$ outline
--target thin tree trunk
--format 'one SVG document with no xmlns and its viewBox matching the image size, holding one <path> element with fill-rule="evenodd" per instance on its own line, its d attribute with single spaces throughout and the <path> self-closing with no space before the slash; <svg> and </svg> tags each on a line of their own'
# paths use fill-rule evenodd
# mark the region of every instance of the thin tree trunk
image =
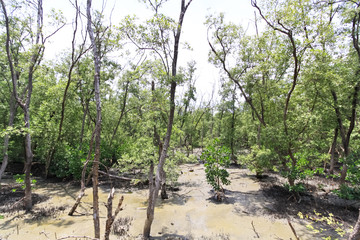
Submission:
<svg viewBox="0 0 360 240">
<path fill-rule="evenodd" d="M 230 143 L 231 153 L 231 159 L 235 164 L 237 163 L 236 160 L 234 146 L 235 125 L 236 115 L 235 98 L 236 84 L 232 93 L 232 102 L 233 100 L 232 106 L 232 110 L 231 127 Z"/>
<path fill-rule="evenodd" d="M 110 142 L 110 146 L 111 146 L 118 130 L 118 128 L 123 117 L 125 112 L 127 100 L 128 93 L 130 81 L 129 79 L 126 83 L 125 90 L 125 92 L 123 102 L 122 104 L 120 116 L 118 120 L 115 128 L 112 135 Z"/>
<path fill-rule="evenodd" d="M 172 64 L 172 73 L 171 71 L 172 78 L 170 90 L 170 107 L 168 123 L 167 130 L 164 143 L 157 168 L 155 180 L 155 185 L 153 191 L 150 190 L 147 212 L 147 219 L 146 219 L 143 231 L 143 237 L 147 239 L 150 237 L 151 226 L 154 218 L 154 211 L 156 202 L 161 186 L 164 182 L 164 172 L 163 168 L 167 154 L 167 152 L 170 142 L 171 137 L 174 118 L 175 108 L 175 95 L 177 83 L 174 79 L 177 73 L 177 69 L 178 51 L 182 26 L 182 25 L 186 11 L 192 0 L 185 4 L 185 0 L 181 0 L 181 10 L 177 30 L 175 35 L 174 46 L 174 52 Z"/>
<path fill-rule="evenodd" d="M 329 153 L 331 154 L 330 163 L 329 174 L 333 174 L 334 173 L 335 157 L 336 148 L 337 142 L 338 133 L 339 129 L 337 127 L 334 132 L 334 136 L 333 140 Z"/>
<path fill-rule="evenodd" d="M 112 225 L 115 219 L 118 214 L 122 209 L 121 207 L 124 199 L 123 195 L 119 200 L 119 202 L 114 214 L 113 216 L 112 211 L 112 203 L 114 196 L 115 190 L 113 187 L 112 190 L 109 194 L 107 203 L 106 208 L 107 206 L 107 217 L 105 231 L 104 240 L 109 240 L 109 237 L 111 230 Z"/>
<path fill-rule="evenodd" d="M 68 215 L 73 216 L 73 215 L 76 210 L 76 209 L 80 203 L 82 198 L 85 194 L 86 187 L 87 183 L 86 178 L 86 172 L 88 164 L 90 161 L 92 153 L 93 143 L 95 132 L 95 130 L 94 129 L 90 142 L 89 149 L 86 161 L 83 167 L 81 178 L 81 189 L 79 194 L 73 206 L 69 212 Z"/>
<path fill-rule="evenodd" d="M 6 34 L 6 51 L 11 74 L 12 83 L 13 91 L 13 95 L 17 103 L 23 109 L 24 113 L 24 126 L 28 131 L 25 136 L 25 187 L 24 206 L 27 211 L 31 210 L 32 206 L 31 187 L 31 168 L 33 157 L 31 146 L 30 123 L 30 106 L 31 98 L 33 87 L 33 75 L 36 68 L 40 63 L 43 54 L 45 41 L 42 34 L 43 20 L 43 15 L 42 0 L 37 0 L 37 28 L 35 36 L 34 34 L 35 39 L 32 39 L 34 43 L 35 48 L 29 60 L 30 64 L 28 68 L 28 81 L 25 92 L 26 96 L 25 100 L 21 100 L 18 95 L 17 86 L 18 88 L 18 75 L 14 67 L 13 54 L 11 50 L 11 42 L 9 20 L 7 14 L 6 8 L 3 0 L 0 0 L 5 18 Z"/>
<path fill-rule="evenodd" d="M 100 55 L 95 38 L 92 26 L 91 13 L 91 8 L 92 0 L 87 0 L 87 8 L 88 26 L 87 24 L 89 34 L 91 41 L 93 50 L 94 64 L 95 69 L 94 82 L 95 95 L 97 115 L 96 121 L 95 134 L 95 156 L 93 166 L 93 198 L 93 210 L 94 230 L 95 238 L 100 238 L 100 222 L 99 213 L 98 190 L 98 175 L 100 156 L 101 129 L 101 109 L 100 86 Z"/>
<path fill-rule="evenodd" d="M 86 122 L 86 118 L 88 110 L 89 105 L 89 101 L 86 101 L 86 104 L 83 115 L 82 122 L 80 137 L 79 149 L 81 150 L 82 149 L 83 139 L 85 127 Z"/>
<path fill-rule="evenodd" d="M 31 57 L 31 63 L 29 67 L 27 92 L 26 101 L 23 109 L 24 111 L 24 115 L 25 127 L 29 132 L 25 136 L 25 153 L 26 157 L 25 170 L 25 191 L 24 204 L 26 211 L 30 211 L 32 207 L 31 184 L 31 169 L 33 158 L 33 154 L 31 146 L 32 142 L 30 133 L 30 105 L 33 87 L 33 76 L 35 67 L 39 62 L 42 53 L 40 52 L 43 50 L 43 46 L 39 46 L 37 50 Z M 37 4 L 37 25 L 36 44 L 40 44 L 41 33 L 43 24 L 43 13 L 42 0 L 38 0 Z"/>
<path fill-rule="evenodd" d="M 25 136 L 25 153 L 26 157 L 25 166 L 25 189 L 24 206 L 26 210 L 26 211 L 30 211 L 32 208 L 32 201 L 31 180 L 31 169 L 33 157 L 33 155 L 31 147 L 31 137 L 29 132 Z M 24 110 L 24 118 L 26 125 L 25 123 L 25 128 L 30 129 L 30 117 L 29 108 L 25 109 Z"/>
<path fill-rule="evenodd" d="M 62 136 L 62 130 L 65 117 L 65 111 L 67 96 L 72 80 L 72 74 L 73 70 L 80 59 L 89 49 L 84 49 L 86 38 L 84 40 L 80 47 L 79 53 L 76 56 L 75 42 L 76 44 L 76 36 L 78 28 L 78 20 L 80 12 L 80 9 L 79 9 L 77 0 L 75 0 L 74 4 L 75 4 L 76 11 L 75 20 L 75 27 L 73 32 L 72 45 L 71 60 L 69 70 L 67 74 L 68 78 L 67 84 L 66 84 L 61 105 L 61 114 L 59 126 L 58 135 L 49 152 L 48 157 L 46 160 L 45 173 L 45 177 L 49 176 L 48 175 L 48 172 L 51 162 L 52 159 L 55 154 L 56 150 L 56 147 L 60 141 Z"/>
<path fill-rule="evenodd" d="M 360 82 L 358 81 L 354 87 L 353 93 L 351 97 L 352 98 L 351 109 L 351 116 L 349 117 L 350 123 L 348 130 L 345 137 L 345 130 L 342 124 L 341 119 L 340 111 L 337 104 L 335 104 L 335 109 L 339 126 L 344 149 L 345 160 L 350 153 L 350 140 L 352 132 L 355 126 L 356 116 L 357 116 L 356 112 L 358 104 L 358 97 L 360 89 Z M 356 12 L 352 19 L 352 30 L 351 35 L 353 42 L 353 46 L 356 51 L 358 59 L 358 67 L 355 76 L 358 80 L 360 75 L 360 57 L 359 36 L 360 14 L 358 11 L 360 6 L 357 4 Z M 340 184 L 344 184 L 346 179 L 347 171 L 347 166 L 345 161 L 343 167 L 340 178 Z M 331 91 L 335 102 L 336 94 L 334 96 L 334 91 Z"/>
</svg>

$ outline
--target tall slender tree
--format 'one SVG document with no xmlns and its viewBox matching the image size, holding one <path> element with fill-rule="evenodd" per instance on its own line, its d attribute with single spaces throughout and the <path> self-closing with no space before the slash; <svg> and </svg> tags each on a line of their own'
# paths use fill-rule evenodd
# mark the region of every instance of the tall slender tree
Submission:
<svg viewBox="0 0 360 240">
<path fill-rule="evenodd" d="M 164 141 L 158 163 L 156 172 L 154 185 L 150 184 L 149 191 L 149 197 L 147 211 L 147 215 L 143 231 L 143 237 L 147 239 L 150 237 L 151 227 L 154 217 L 154 211 L 157 198 L 159 194 L 159 190 L 164 182 L 165 176 L 163 167 L 164 167 L 168 149 L 169 148 L 173 125 L 175 112 L 175 96 L 177 84 L 177 69 L 179 50 L 180 38 L 185 14 L 192 0 L 188 0 L 187 4 L 185 0 L 181 0 L 181 7 L 178 21 L 175 28 L 174 33 L 174 43 L 172 51 L 166 50 L 164 52 L 164 57 L 163 59 L 164 67 L 167 73 L 167 78 L 169 79 L 170 85 L 169 93 L 170 97 L 169 102 L 169 114 L 168 118 L 166 135 Z M 154 1 L 149 0 L 150 5 L 154 8 L 155 12 L 157 12 L 163 1 Z M 168 49 L 169 41 L 164 41 L 159 45 L 163 49 Z M 159 29 L 161 38 L 164 33 L 162 29 Z M 168 62 L 168 58 L 171 58 L 171 63 Z M 158 17 L 162 17 L 159 14 Z M 152 177 L 152 174 L 149 175 Z"/>
<path fill-rule="evenodd" d="M 22 98 L 19 94 L 18 80 L 20 74 L 14 65 L 14 59 L 18 57 L 13 55 L 17 54 L 12 51 L 14 42 L 16 42 L 12 35 L 12 31 L 10 28 L 10 22 L 4 1 L 1 0 L 1 3 L 5 19 L 6 35 L 6 50 L 11 74 L 13 95 L 17 103 L 22 109 L 24 113 L 24 128 L 26 129 L 25 138 L 25 189 L 24 206 L 27 211 L 32 209 L 31 180 L 30 180 L 33 155 L 31 143 L 30 114 L 30 105 L 33 86 L 34 73 L 42 58 L 44 49 L 44 45 L 46 38 L 43 37 L 43 13 L 42 0 L 39 0 L 35 2 L 30 2 L 28 7 L 36 9 L 36 16 L 37 22 L 35 34 L 30 33 L 34 38 L 30 47 L 30 56 L 28 60 L 29 62 L 26 73 L 27 75 L 26 96 Z"/>
<path fill-rule="evenodd" d="M 92 0 L 87 0 L 87 16 L 88 20 L 87 25 L 88 31 L 90 38 L 93 52 L 94 66 L 95 70 L 94 77 L 94 83 L 96 106 L 96 115 L 95 138 L 95 156 L 93 164 L 92 176 L 93 186 L 93 214 L 94 226 L 95 238 L 100 238 L 100 223 L 98 195 L 98 182 L 100 155 L 101 131 L 101 109 L 100 86 L 100 65 L 101 67 L 100 58 L 100 54 L 97 43 L 95 37 L 93 27 L 91 10 Z"/>
</svg>

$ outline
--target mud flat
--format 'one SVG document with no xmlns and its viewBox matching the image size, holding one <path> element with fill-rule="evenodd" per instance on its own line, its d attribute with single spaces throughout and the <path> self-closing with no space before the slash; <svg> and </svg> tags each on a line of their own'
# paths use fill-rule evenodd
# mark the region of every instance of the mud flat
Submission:
<svg viewBox="0 0 360 240">
<path fill-rule="evenodd" d="M 226 198 L 224 202 L 218 203 L 213 200 L 211 188 L 205 181 L 204 165 L 188 164 L 182 166 L 182 173 L 179 178 L 179 191 L 168 191 L 169 199 L 158 201 L 151 233 L 154 239 L 296 239 L 290 227 L 286 218 L 280 218 L 270 214 L 272 210 L 268 199 L 263 193 L 259 182 L 254 179 L 248 170 L 235 168 L 229 169 L 231 178 L 231 185 L 226 186 Z M 47 183 L 43 182 L 33 192 L 44 199 L 35 205 L 33 213 L 26 214 L 22 211 L 16 211 L 9 213 L 0 213 L 4 218 L 0 220 L 0 239 L 18 240 L 31 239 L 45 240 L 50 239 L 59 239 L 71 236 L 93 236 L 92 206 L 92 192 L 90 188 L 86 190 L 86 194 L 74 217 L 68 216 L 67 213 L 72 205 L 79 189 L 72 185 L 64 183 Z M 124 198 L 123 210 L 119 213 L 118 218 L 127 218 L 129 224 L 122 226 L 122 236 L 112 234 L 110 239 L 139 239 L 146 216 L 146 202 L 148 191 L 135 189 L 117 189 L 114 206 L 122 194 Z M 290 221 L 300 239 L 316 239 L 315 235 L 306 228 L 305 223 L 294 216 Z M 101 230 L 103 236 L 106 217 L 105 203 L 111 186 L 102 186 L 100 194 Z"/>
</svg>

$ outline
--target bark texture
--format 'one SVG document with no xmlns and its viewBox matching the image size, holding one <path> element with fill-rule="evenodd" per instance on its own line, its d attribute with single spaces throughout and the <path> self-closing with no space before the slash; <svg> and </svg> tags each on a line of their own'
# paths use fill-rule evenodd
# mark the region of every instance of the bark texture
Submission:
<svg viewBox="0 0 360 240">
<path fill-rule="evenodd" d="M 163 167 L 166 159 L 168 147 L 169 147 L 171 137 L 174 118 L 175 108 L 175 95 L 177 83 L 175 79 L 177 73 L 177 69 L 178 53 L 181 31 L 184 18 L 186 11 L 190 4 L 191 4 L 192 0 L 190 0 L 185 4 L 185 0 L 181 0 L 181 9 L 179 18 L 178 25 L 175 35 L 172 63 L 171 66 L 171 74 L 170 97 L 169 116 L 168 121 L 167 130 L 163 146 L 161 152 L 158 165 L 157 167 L 154 186 L 150 184 L 148 205 L 147 210 L 147 216 L 144 227 L 143 232 L 143 237 L 148 240 L 150 236 L 151 227 L 154 217 L 154 211 L 157 198 L 159 194 L 159 191 L 164 182 L 165 177 Z M 150 183 L 153 181 L 151 179 Z"/>
<path fill-rule="evenodd" d="M 107 216 L 105 232 L 104 238 L 105 240 L 109 240 L 109 237 L 111 230 L 112 225 L 115 219 L 118 214 L 122 209 L 121 207 L 124 199 L 123 195 L 119 200 L 119 202 L 114 214 L 113 216 L 112 211 L 112 204 L 114 196 L 115 190 L 113 187 L 112 190 L 109 194 L 107 203 L 106 208 L 107 206 Z"/>
<path fill-rule="evenodd" d="M 93 184 L 93 212 L 94 230 L 95 238 L 100 238 L 100 222 L 99 213 L 98 190 L 98 181 L 100 154 L 101 129 L 101 110 L 100 87 L 100 54 L 96 42 L 92 26 L 91 9 L 92 0 L 87 0 L 87 15 L 88 21 L 87 26 L 92 46 L 94 61 L 95 74 L 94 77 L 94 83 L 96 106 L 96 116 L 95 139 L 95 156 L 93 164 L 92 178 Z"/>
</svg>

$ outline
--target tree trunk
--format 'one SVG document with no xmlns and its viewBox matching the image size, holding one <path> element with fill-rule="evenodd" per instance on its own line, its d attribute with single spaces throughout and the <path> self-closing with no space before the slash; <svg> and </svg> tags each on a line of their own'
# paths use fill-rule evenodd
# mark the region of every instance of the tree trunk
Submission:
<svg viewBox="0 0 360 240">
<path fill-rule="evenodd" d="M 154 190 L 154 165 L 153 161 L 150 162 L 149 175 L 149 196 L 148 201 L 149 199 L 147 210 L 147 217 L 145 223 L 143 233 L 144 231 L 144 238 L 149 238 L 151 227 L 152 222 L 154 218 L 154 209 L 153 209 L 155 205 L 153 202 L 153 198 L 152 197 Z M 149 235 L 146 237 L 145 236 L 147 234 Z"/>
<path fill-rule="evenodd" d="M 104 240 L 109 240 L 109 237 L 111 230 L 112 225 L 115 219 L 118 214 L 122 209 L 121 207 L 124 199 L 123 195 L 119 200 L 119 202 L 114 214 L 113 216 L 112 211 L 112 203 L 114 196 L 115 190 L 113 187 L 110 193 L 109 193 L 107 205 L 106 204 L 107 210 L 107 217 L 105 231 Z"/>
<path fill-rule="evenodd" d="M 18 72 L 15 71 L 13 59 L 14 57 L 11 49 L 12 45 L 11 42 L 9 20 L 7 14 L 5 5 L 3 1 L 1 0 L 1 4 L 3 9 L 3 13 L 5 18 L 6 32 L 6 51 L 10 69 L 12 82 L 13 91 L 13 95 L 17 103 L 23 109 L 24 113 L 24 125 L 27 131 L 28 131 L 25 136 L 25 189 L 24 206 L 27 211 L 31 210 L 32 206 L 31 189 L 31 168 L 33 157 L 31 146 L 30 125 L 30 106 L 31 98 L 33 87 L 33 75 L 36 68 L 40 63 L 41 58 L 43 54 L 45 39 L 44 41 L 42 33 L 43 21 L 43 13 L 42 0 L 37 0 L 37 29 L 36 33 L 32 36 L 36 39 L 32 39 L 33 43 L 34 49 L 30 59 L 29 60 L 30 64 L 28 68 L 28 82 L 26 88 L 26 97 L 24 101 L 19 98 L 17 89 L 18 85 Z"/>
<path fill-rule="evenodd" d="M 25 191 L 24 204 L 26 211 L 30 211 L 32 209 L 31 182 L 31 168 L 33 159 L 32 144 L 30 132 L 30 105 L 33 87 L 33 76 L 35 67 L 40 61 L 41 51 L 43 50 L 43 46 L 39 46 L 31 57 L 31 63 L 29 67 L 28 74 L 27 94 L 26 98 L 25 103 L 22 107 L 24 112 L 24 117 L 25 127 L 28 132 L 25 136 L 25 154 L 26 158 L 25 163 Z M 37 5 L 37 25 L 36 44 L 40 44 L 41 33 L 43 24 L 43 17 L 42 0 L 38 0 Z"/>
<path fill-rule="evenodd" d="M 329 152 L 331 154 L 330 163 L 329 174 L 333 174 L 334 173 L 335 157 L 336 147 L 337 143 L 338 131 L 340 129 L 336 128 L 334 132 L 334 136 L 333 140 L 332 145 Z"/>
<path fill-rule="evenodd" d="M 231 162 L 232 160 L 235 164 L 237 163 L 235 155 L 234 143 L 235 133 L 235 125 L 236 115 L 235 98 L 236 84 L 232 93 L 232 110 L 231 127 L 230 141 L 231 155 Z"/>
<path fill-rule="evenodd" d="M 347 174 L 347 170 L 348 168 L 346 163 L 343 163 L 342 169 L 341 172 L 340 181 L 339 179 L 340 184 L 345 184 L 345 182 Z"/>
<path fill-rule="evenodd" d="M 352 233 L 350 235 L 348 239 L 349 240 L 360 240 L 360 208 L 359 210 L 359 214 L 358 219 Z"/>
<path fill-rule="evenodd" d="M 175 100 L 176 82 L 172 80 L 170 94 L 171 95 L 170 100 L 170 111 L 168 125 L 164 145 L 163 145 L 157 168 L 155 180 L 155 185 L 153 188 L 150 184 L 150 191 L 147 210 L 147 218 L 145 222 L 143 233 L 144 238 L 148 239 L 150 236 L 151 227 L 154 217 L 154 212 L 157 196 L 158 198 L 160 188 L 164 182 L 164 172 L 163 168 L 167 154 L 167 152 L 170 142 L 171 136 L 174 117 L 175 107 Z"/>
<path fill-rule="evenodd" d="M 79 149 L 82 150 L 82 146 L 83 142 L 84 133 L 86 121 L 87 112 L 88 112 L 89 101 L 86 101 L 85 106 L 84 112 L 83 113 L 82 122 L 81 129 L 80 138 Z"/>
<path fill-rule="evenodd" d="M 161 198 L 164 200 L 169 198 L 167 193 L 166 190 L 166 182 L 164 179 L 164 182 L 161 187 Z"/>
<path fill-rule="evenodd" d="M 115 128 L 112 135 L 110 142 L 110 148 L 113 142 L 115 137 L 118 130 L 118 128 L 123 117 L 125 112 L 127 100 L 128 92 L 129 90 L 130 80 L 129 80 L 126 82 L 125 89 L 124 97 L 121 109 L 121 112 Z"/>
<path fill-rule="evenodd" d="M 92 44 L 93 52 L 95 73 L 94 78 L 94 83 L 96 106 L 96 110 L 97 114 L 95 132 L 95 156 L 93 164 L 92 178 L 93 182 L 93 210 L 94 230 L 95 238 L 100 238 L 100 220 L 99 216 L 98 187 L 98 176 L 100 157 L 101 128 L 101 109 L 100 86 L 100 55 L 95 38 L 92 26 L 91 13 L 91 8 L 92 0 L 87 0 L 87 9 L 88 25 L 87 25 L 90 38 Z"/>
<path fill-rule="evenodd" d="M 32 194 L 31 187 L 31 168 L 33 157 L 33 155 L 31 147 L 31 137 L 29 132 L 25 136 L 25 154 L 26 158 L 25 163 L 25 189 L 24 206 L 26 210 L 26 211 L 30 211 L 32 208 L 32 199 L 31 192 Z M 29 108 L 25 109 L 24 108 L 24 112 L 25 128 L 29 130 L 30 130 L 30 117 Z"/>
<path fill-rule="evenodd" d="M 154 217 L 154 213 L 155 205 L 161 186 L 164 182 L 164 172 L 163 167 L 167 156 L 167 152 L 170 142 L 171 137 L 174 118 L 175 108 L 175 98 L 176 88 L 177 84 L 175 79 L 177 72 L 177 68 L 178 52 L 182 25 L 186 11 L 192 0 L 185 4 L 185 0 L 181 0 L 181 10 L 178 23 L 177 30 L 175 35 L 174 44 L 174 48 L 172 64 L 170 95 L 170 108 L 168 121 L 167 130 L 159 161 L 157 168 L 155 180 L 155 185 L 152 191 L 150 186 L 150 191 L 147 210 L 147 219 L 146 219 L 143 231 L 143 237 L 147 240 L 150 236 L 151 227 Z"/>
<path fill-rule="evenodd" d="M 91 138 L 89 146 L 89 150 L 88 153 L 87 158 L 82 170 L 81 181 L 81 189 L 79 194 L 73 206 L 69 212 L 68 215 L 72 216 L 80 203 L 82 198 L 85 194 L 86 187 L 87 183 L 85 180 L 86 180 L 86 172 L 88 164 L 90 161 L 92 153 L 93 143 L 95 132 L 96 131 L 94 131 Z"/>
</svg>

